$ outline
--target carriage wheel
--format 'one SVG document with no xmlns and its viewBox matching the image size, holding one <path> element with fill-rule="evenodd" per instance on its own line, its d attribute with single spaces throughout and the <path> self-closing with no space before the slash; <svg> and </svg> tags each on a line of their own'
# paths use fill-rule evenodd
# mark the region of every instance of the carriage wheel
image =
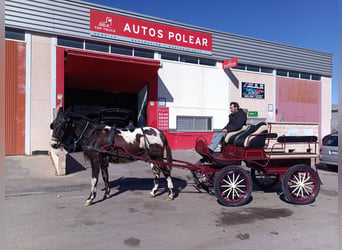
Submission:
<svg viewBox="0 0 342 250">
<path fill-rule="evenodd" d="M 287 170 L 283 178 L 282 183 L 282 189 L 285 196 L 291 203 L 298 204 L 308 204 L 313 202 L 317 196 L 319 192 L 320 188 L 320 181 L 318 176 L 314 169 L 306 165 L 300 164 L 292 167 Z"/>
<path fill-rule="evenodd" d="M 266 174 L 263 172 L 259 170 L 251 169 L 251 177 L 254 183 L 261 188 L 267 189 L 271 188 L 276 185 L 279 181 L 279 174 Z"/>
<path fill-rule="evenodd" d="M 251 194 L 252 187 L 252 183 L 251 178 L 248 172 L 242 168 L 238 166 L 227 166 L 220 171 L 217 175 L 214 182 L 214 188 L 215 194 L 217 198 L 222 205 L 229 206 L 240 206 L 245 204 L 249 201 Z"/>
</svg>

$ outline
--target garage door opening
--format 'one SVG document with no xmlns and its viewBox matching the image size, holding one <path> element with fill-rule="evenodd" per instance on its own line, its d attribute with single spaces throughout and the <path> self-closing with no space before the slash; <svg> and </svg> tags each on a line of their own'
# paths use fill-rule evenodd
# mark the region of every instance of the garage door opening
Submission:
<svg viewBox="0 0 342 250">
<path fill-rule="evenodd" d="M 131 118 L 134 122 L 136 126 L 145 126 L 148 119 L 147 108 L 148 101 L 157 99 L 158 73 L 160 62 L 155 60 L 124 56 L 106 54 L 66 49 L 59 47 L 57 50 L 57 57 L 58 73 L 63 68 L 63 74 L 57 73 L 57 97 L 63 95 L 64 108 L 72 107 L 75 112 L 87 115 L 93 116 L 101 110 L 111 108 L 128 110 L 134 115 Z M 63 59 L 63 64 L 59 61 Z"/>
</svg>

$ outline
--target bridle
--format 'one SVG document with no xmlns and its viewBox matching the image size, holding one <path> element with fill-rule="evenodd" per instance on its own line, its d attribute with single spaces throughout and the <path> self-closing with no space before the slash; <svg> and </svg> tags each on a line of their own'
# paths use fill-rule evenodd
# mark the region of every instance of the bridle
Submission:
<svg viewBox="0 0 342 250">
<path fill-rule="evenodd" d="M 63 120 L 59 126 L 59 130 L 61 131 L 61 135 L 57 137 L 53 133 L 52 137 L 53 135 L 54 140 L 58 141 L 57 142 L 55 147 L 57 148 L 61 147 L 60 146 L 64 141 L 65 134 L 70 122 L 70 118 L 63 118 Z M 51 129 L 55 130 L 55 127 L 56 125 L 52 123 L 50 126 Z"/>
</svg>

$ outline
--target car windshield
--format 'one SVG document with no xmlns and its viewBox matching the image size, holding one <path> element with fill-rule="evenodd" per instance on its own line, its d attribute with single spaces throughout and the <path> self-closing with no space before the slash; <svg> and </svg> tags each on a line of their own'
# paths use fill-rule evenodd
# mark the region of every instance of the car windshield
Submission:
<svg viewBox="0 0 342 250">
<path fill-rule="evenodd" d="M 337 148 L 338 144 L 338 136 L 331 136 L 328 138 L 323 143 L 323 145 L 328 146 L 336 146 Z"/>
</svg>

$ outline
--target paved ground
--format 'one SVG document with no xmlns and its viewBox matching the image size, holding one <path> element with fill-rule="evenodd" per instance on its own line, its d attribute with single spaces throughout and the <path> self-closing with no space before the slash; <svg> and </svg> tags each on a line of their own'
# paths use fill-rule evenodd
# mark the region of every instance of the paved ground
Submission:
<svg viewBox="0 0 342 250">
<path fill-rule="evenodd" d="M 245 206 L 234 208 L 218 205 L 216 197 L 205 193 L 199 193 L 193 186 L 193 181 L 188 171 L 176 168 L 173 169 L 174 182 L 179 192 L 175 200 L 170 202 L 165 200 L 167 194 L 164 190 L 166 182 L 162 181 L 160 195 L 153 199 L 147 197 L 153 185 L 152 173 L 147 164 L 143 162 L 137 162 L 124 165 L 113 165 L 109 168 L 112 191 L 112 198 L 102 201 L 103 183 L 100 179 L 97 202 L 88 208 L 82 205 L 89 194 L 90 182 L 90 173 L 89 164 L 84 162 L 81 154 L 74 154 L 68 159 L 69 174 L 65 176 L 56 176 L 49 156 L 25 156 L 5 157 L 6 173 L 5 218 L 7 236 L 6 249 L 98 249 L 252 249 L 337 249 L 337 189 L 337 172 L 321 168 L 319 173 L 323 183 L 320 193 L 315 202 L 309 205 L 295 205 L 289 204 L 280 199 L 278 194 L 279 186 L 268 192 L 255 189 L 252 194 L 253 200 Z M 192 150 L 174 151 L 174 158 L 194 162 L 200 157 Z"/>
</svg>

